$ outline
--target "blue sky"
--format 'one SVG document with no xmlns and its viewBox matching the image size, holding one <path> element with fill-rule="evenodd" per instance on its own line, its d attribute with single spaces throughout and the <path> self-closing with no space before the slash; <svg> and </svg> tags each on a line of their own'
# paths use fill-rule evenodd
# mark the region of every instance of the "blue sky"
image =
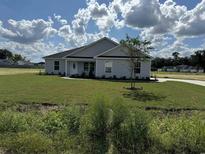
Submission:
<svg viewBox="0 0 205 154">
<path fill-rule="evenodd" d="M 138 36 L 142 39 L 147 39 L 151 41 L 155 49 L 150 54 L 153 56 L 157 56 L 166 57 L 171 55 L 171 53 L 176 51 L 184 56 L 188 56 L 198 49 L 205 48 L 205 0 L 130 0 L 114 0 L 112 1 L 106 0 L 25 0 L 0 0 L 0 44 L 1 48 L 6 48 L 16 53 L 20 53 L 32 61 L 42 61 L 42 56 L 58 52 L 86 44 L 105 36 L 109 37 L 116 41 L 119 41 L 124 38 L 127 33 L 134 38 Z"/>
</svg>

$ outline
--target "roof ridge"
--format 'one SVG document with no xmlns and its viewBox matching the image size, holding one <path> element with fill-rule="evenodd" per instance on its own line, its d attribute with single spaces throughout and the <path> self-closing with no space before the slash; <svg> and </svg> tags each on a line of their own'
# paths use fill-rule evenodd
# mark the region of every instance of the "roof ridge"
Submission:
<svg viewBox="0 0 205 154">
<path fill-rule="evenodd" d="M 77 51 L 74 51 L 74 52 L 67 55 L 62 58 L 65 58 L 70 55 L 72 55 L 83 50 L 84 49 L 85 49 L 94 45 L 97 43 L 99 43 L 101 41 L 106 39 L 107 40 L 111 42 L 117 46 L 120 45 L 118 43 L 114 41 L 107 37 L 104 37 L 102 38 L 90 43 L 90 44 L 87 45 L 83 48 Z"/>
<path fill-rule="evenodd" d="M 49 56 L 45 56 L 42 58 L 46 59 L 44 58 L 52 58 L 52 56 L 56 56 L 59 55 L 62 56 L 57 58 L 64 58 L 68 56 L 76 53 L 82 51 L 82 50 L 92 46 L 99 42 L 101 42 L 103 40 L 107 40 L 116 45 L 116 46 L 120 45 L 118 43 L 107 37 L 103 37 L 99 39 L 86 45 L 85 45 L 78 47 L 69 49 L 65 51 L 60 52 L 48 55 Z"/>
</svg>

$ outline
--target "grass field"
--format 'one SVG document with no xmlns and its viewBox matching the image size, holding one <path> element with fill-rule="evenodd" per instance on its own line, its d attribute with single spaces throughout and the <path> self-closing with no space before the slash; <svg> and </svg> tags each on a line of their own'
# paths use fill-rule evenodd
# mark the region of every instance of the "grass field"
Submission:
<svg viewBox="0 0 205 154">
<path fill-rule="evenodd" d="M 0 69 L 0 109 L 0 153 L 40 153 L 99 153 L 99 150 L 106 151 L 101 153 L 117 153 L 123 148 L 125 153 L 129 151 L 132 153 L 203 153 L 205 149 L 205 144 L 204 140 L 205 134 L 205 87 L 179 82 L 165 82 L 161 83 L 153 82 L 138 82 L 136 85 L 143 88 L 143 90 L 128 90 L 129 83 L 105 80 L 67 80 L 58 76 L 38 75 L 37 70 L 19 69 L 14 73 L 8 75 L 6 69 Z M 98 102 L 93 99 L 96 95 L 104 96 L 109 99 L 98 98 Z M 171 109 L 184 109 L 187 111 L 178 112 Z M 151 111 L 145 111 L 138 108 L 145 109 L 151 108 Z M 62 104 L 69 106 L 61 106 Z M 122 100 L 114 99 L 121 98 Z M 89 105 L 85 107 L 82 105 Z M 8 70 L 15 72 L 11 69 Z M 137 151 L 141 149 L 141 152 Z"/>
<path fill-rule="evenodd" d="M 205 81 L 205 73 L 189 73 L 173 72 L 152 72 L 153 76 L 157 75 L 156 76 L 156 77 L 161 78 L 167 78 L 182 79 L 187 79 L 196 80 L 200 80 Z"/>
<path fill-rule="evenodd" d="M 106 81 L 92 80 L 66 80 L 61 78 L 57 76 L 49 76 L 33 74 L 20 74 L 18 75 L 6 75 L 0 76 L 0 102 L 4 104 L 29 103 L 44 103 L 69 104 L 77 103 L 78 104 L 89 104 L 90 100 L 96 95 L 101 95 L 105 96 L 109 98 L 113 98 L 118 97 L 123 99 L 128 105 L 135 106 L 139 106 L 143 107 L 146 106 L 165 107 L 169 108 L 174 107 L 185 107 L 205 109 L 205 87 L 189 84 L 177 82 L 154 83 L 152 82 L 141 82 L 137 83 L 138 86 L 143 87 L 143 90 L 131 91 L 126 89 L 129 85 L 129 83 L 123 82 Z"/>
<path fill-rule="evenodd" d="M 0 75 L 10 75 L 21 74 L 30 73 L 34 74 L 35 73 L 39 73 L 40 70 L 44 71 L 42 70 L 44 69 L 40 69 L 26 68 L 0 68 Z"/>
</svg>

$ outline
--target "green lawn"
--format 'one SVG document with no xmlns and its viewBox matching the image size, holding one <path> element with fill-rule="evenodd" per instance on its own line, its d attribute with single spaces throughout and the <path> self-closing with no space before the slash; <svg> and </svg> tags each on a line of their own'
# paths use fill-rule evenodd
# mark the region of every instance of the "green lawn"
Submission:
<svg viewBox="0 0 205 154">
<path fill-rule="evenodd" d="M 144 90 L 132 91 L 126 89 L 129 85 L 129 83 L 123 82 L 104 81 L 94 80 L 66 80 L 62 78 L 55 76 L 48 76 L 32 74 L 19 74 L 17 75 L 4 75 L 0 76 L 0 102 L 4 104 L 29 103 L 44 103 L 71 104 L 75 103 L 80 104 L 89 104 L 95 95 L 102 95 L 110 98 L 114 98 L 118 97 L 124 99 L 125 103 L 130 106 L 138 106 L 142 107 L 146 106 L 169 107 L 192 107 L 201 109 L 205 109 L 205 87 L 185 83 L 175 82 L 156 83 L 150 82 L 141 82 L 136 85 L 143 87 Z"/>
<path fill-rule="evenodd" d="M 33 68 L 0 68 L 0 75 L 11 75 L 20 74 L 31 73 L 31 74 L 35 73 L 39 73 L 39 71 L 43 71 L 43 69 L 39 69 L 35 68 L 37 69 Z"/>
<path fill-rule="evenodd" d="M 161 78 L 168 78 L 183 79 L 187 79 L 196 80 L 200 80 L 205 81 L 205 73 L 191 73 L 175 72 L 152 72 L 153 76 L 157 75 L 156 76 L 156 77 Z"/>
</svg>

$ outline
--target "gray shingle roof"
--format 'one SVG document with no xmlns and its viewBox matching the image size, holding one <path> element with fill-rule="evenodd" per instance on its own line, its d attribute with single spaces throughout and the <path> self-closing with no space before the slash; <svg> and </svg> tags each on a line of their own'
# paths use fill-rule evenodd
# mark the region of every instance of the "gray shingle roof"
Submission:
<svg viewBox="0 0 205 154">
<path fill-rule="evenodd" d="M 62 58 L 69 54 L 73 53 L 74 52 L 80 50 L 86 46 L 81 46 L 83 47 L 80 47 L 68 50 L 54 54 L 43 57 L 44 58 Z"/>
<path fill-rule="evenodd" d="M 47 58 L 62 58 L 73 53 L 77 52 L 82 49 L 85 48 L 85 49 L 92 46 L 93 45 L 97 43 L 102 41 L 103 40 L 107 40 L 111 42 L 116 46 L 119 44 L 106 37 L 105 37 L 103 38 L 102 38 L 96 41 L 84 46 L 77 48 L 76 48 L 62 52 L 61 52 L 54 54 L 43 57 L 44 59 Z M 79 57 L 78 55 L 77 57 Z"/>
</svg>

